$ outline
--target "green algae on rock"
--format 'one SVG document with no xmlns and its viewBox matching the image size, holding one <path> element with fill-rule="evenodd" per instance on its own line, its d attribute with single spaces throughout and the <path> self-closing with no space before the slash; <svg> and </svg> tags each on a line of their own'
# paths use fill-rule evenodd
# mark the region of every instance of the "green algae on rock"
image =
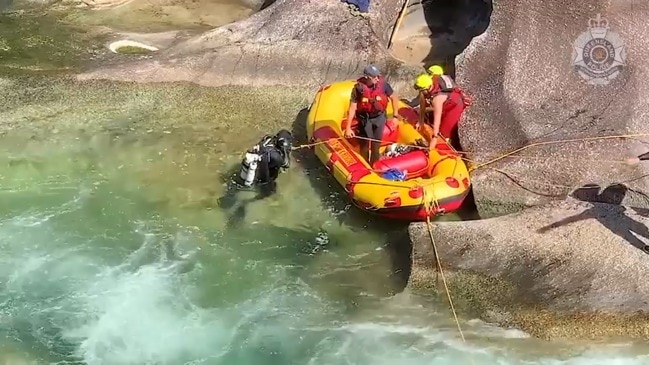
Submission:
<svg viewBox="0 0 649 365">
<path fill-rule="evenodd" d="M 12 69 L 22 69 L 40 71 L 49 71 L 66 70 L 92 59 L 101 53 L 101 39 L 104 33 L 97 31 L 91 31 L 69 24 L 62 23 L 54 13 L 50 14 L 39 11 L 33 10 L 0 14 L 0 67 L 10 73 Z"/>
<path fill-rule="evenodd" d="M 525 295 L 516 284 L 507 280 L 461 271 L 455 271 L 445 266 L 444 272 L 447 283 L 457 314 L 463 317 L 476 316 L 486 321 L 507 328 L 517 328 L 532 336 L 546 340 L 586 340 L 590 341 L 613 340 L 619 338 L 649 339 L 649 313 L 631 313 L 625 314 L 605 312 L 583 312 L 578 311 L 561 313 L 549 310 Z M 418 269 L 411 281 L 410 286 L 414 292 L 421 294 L 436 293 L 447 306 L 448 304 L 445 291 L 438 273 L 432 269 L 425 273 Z"/>
<path fill-rule="evenodd" d="M 107 26 L 118 31 L 139 32 L 159 32 L 182 29 L 191 30 L 204 30 L 233 22 L 247 17 L 253 13 L 254 9 L 245 0 L 181 0 L 127 1 L 116 6 L 111 6 L 111 1 L 105 1 L 105 6 L 101 6 L 100 1 L 86 0 L 89 8 L 71 8 L 63 19 L 78 24 L 88 26 Z"/>
<path fill-rule="evenodd" d="M 116 53 L 127 54 L 135 55 L 148 54 L 155 51 L 153 51 L 142 47 L 132 46 L 123 46 L 125 47 L 120 47 L 116 49 Z"/>
<path fill-rule="evenodd" d="M 190 211 L 215 205 L 215 198 L 223 192 L 224 186 L 218 174 L 239 163 L 242 153 L 265 133 L 282 128 L 291 128 L 294 115 L 307 105 L 303 90 L 279 87 L 262 89 L 235 87 L 208 88 L 186 83 L 172 85 L 102 82 L 80 82 L 61 77 L 18 76 L 8 79 L 14 84 L 22 87 L 8 87 L 4 97 L 0 101 L 0 135 L 4 134 L 0 150 L 6 151 L 6 162 L 29 173 L 46 168 L 34 160 L 21 161 L 11 157 L 12 150 L 39 151 L 43 144 L 60 146 L 61 150 L 72 148 L 71 139 L 84 148 L 70 164 L 78 164 L 80 170 L 97 168 L 97 164 L 120 166 L 125 170 L 138 166 L 158 166 L 147 170 L 132 169 L 131 173 L 136 181 L 146 182 L 151 187 L 141 194 L 162 210 Z M 184 190 L 167 188 L 174 183 L 188 188 Z M 116 151 L 104 157 L 106 150 Z M 178 155 L 183 162 L 176 166 Z M 185 171 L 198 171 L 189 176 Z"/>
</svg>

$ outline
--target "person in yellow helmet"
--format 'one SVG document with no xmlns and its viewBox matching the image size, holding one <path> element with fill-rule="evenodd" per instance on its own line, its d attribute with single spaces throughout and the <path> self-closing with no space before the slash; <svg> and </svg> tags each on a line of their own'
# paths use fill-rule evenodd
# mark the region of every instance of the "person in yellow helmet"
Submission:
<svg viewBox="0 0 649 365">
<path fill-rule="evenodd" d="M 432 65 L 427 69 L 427 73 L 432 76 L 440 76 L 444 74 L 444 71 L 442 67 L 438 65 Z"/>
<path fill-rule="evenodd" d="M 427 121 L 432 124 L 433 128 L 431 146 L 436 145 L 436 136 L 442 136 L 442 138 L 450 138 L 451 142 L 456 149 L 460 149 L 458 131 L 458 125 L 464 111 L 471 102 L 470 100 L 449 75 L 445 75 L 441 66 L 433 65 L 425 73 L 418 76 L 415 81 L 414 88 L 419 91 L 420 97 L 421 113 L 432 112 L 432 120 Z"/>
</svg>

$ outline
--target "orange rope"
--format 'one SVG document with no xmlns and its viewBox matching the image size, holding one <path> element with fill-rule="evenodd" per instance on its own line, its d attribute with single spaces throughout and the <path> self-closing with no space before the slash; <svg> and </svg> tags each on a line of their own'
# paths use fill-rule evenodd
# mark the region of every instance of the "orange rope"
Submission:
<svg viewBox="0 0 649 365">
<path fill-rule="evenodd" d="M 598 137 L 590 137 L 549 141 L 532 143 L 516 149 L 510 152 L 501 155 L 486 162 L 480 164 L 470 169 L 470 172 L 477 169 L 496 162 L 502 159 L 510 156 L 532 147 L 555 144 L 577 142 L 584 142 L 602 140 L 611 139 L 626 138 L 641 137 L 645 137 L 649 136 L 649 133 L 639 133 L 637 134 L 615 135 L 604 136 Z"/>
</svg>

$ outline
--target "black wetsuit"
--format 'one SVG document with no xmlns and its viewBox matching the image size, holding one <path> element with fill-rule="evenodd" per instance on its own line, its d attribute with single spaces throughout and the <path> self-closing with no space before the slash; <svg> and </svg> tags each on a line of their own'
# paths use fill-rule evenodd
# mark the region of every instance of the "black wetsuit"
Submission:
<svg viewBox="0 0 649 365">
<path fill-rule="evenodd" d="M 276 181 L 282 169 L 290 168 L 290 156 L 292 141 L 292 134 L 286 130 L 282 130 L 274 136 L 266 136 L 253 148 L 248 152 L 259 155 L 260 159 L 258 162 L 252 186 L 257 190 L 257 195 L 253 198 L 242 200 L 237 199 L 237 194 L 241 189 L 241 178 L 238 174 L 233 180 L 232 178 L 225 195 L 218 199 L 218 205 L 223 209 L 229 209 L 234 208 L 234 212 L 227 220 L 228 227 L 238 226 L 243 220 L 246 214 L 246 206 L 253 201 L 263 199 L 272 195 L 277 191 Z"/>
<path fill-rule="evenodd" d="M 261 187 L 260 194 L 262 198 L 276 192 L 276 184 L 275 182 L 278 177 L 281 170 L 290 167 L 291 134 L 287 130 L 282 130 L 265 144 L 263 139 L 259 146 L 261 160 L 258 165 L 255 180 L 255 184 Z"/>
</svg>

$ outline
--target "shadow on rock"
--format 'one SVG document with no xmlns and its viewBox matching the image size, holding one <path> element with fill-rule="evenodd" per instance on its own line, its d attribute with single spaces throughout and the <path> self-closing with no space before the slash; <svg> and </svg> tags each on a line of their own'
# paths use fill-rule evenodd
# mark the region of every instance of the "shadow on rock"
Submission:
<svg viewBox="0 0 649 365">
<path fill-rule="evenodd" d="M 441 64 L 451 76 L 455 77 L 455 57 L 464 51 L 473 38 L 485 32 L 490 23 L 490 19 L 493 8 L 491 0 L 422 0 L 422 6 L 426 23 L 431 33 L 431 50 L 425 60 L 427 67 L 433 64 Z"/>
<path fill-rule="evenodd" d="M 596 205 L 576 215 L 571 216 L 543 227 L 537 230 L 538 233 L 544 233 L 552 229 L 572 223 L 588 219 L 595 219 L 605 227 L 635 247 L 649 254 L 649 245 L 641 240 L 638 236 L 643 238 L 649 241 L 649 228 L 645 225 L 633 219 L 626 214 L 627 207 L 621 205 L 629 190 L 624 184 L 614 184 L 608 186 L 600 192 L 600 186 L 595 184 L 589 184 L 575 190 L 570 196 L 581 201 L 593 203 L 603 203 L 616 206 L 613 211 L 607 210 L 602 210 Z M 649 210 L 637 208 L 630 208 L 639 215 L 645 217 L 649 217 Z M 612 220 L 611 213 L 617 216 Z"/>
</svg>

